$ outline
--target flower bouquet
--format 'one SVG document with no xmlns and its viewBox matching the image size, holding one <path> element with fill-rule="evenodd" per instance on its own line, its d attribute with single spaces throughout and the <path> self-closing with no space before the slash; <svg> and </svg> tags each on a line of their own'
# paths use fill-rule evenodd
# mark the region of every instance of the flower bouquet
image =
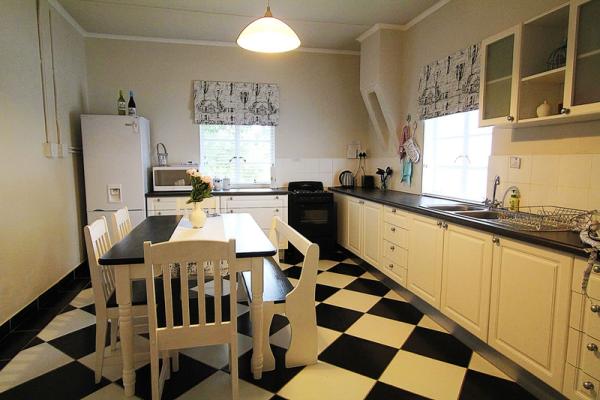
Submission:
<svg viewBox="0 0 600 400">
<path fill-rule="evenodd" d="M 190 221 L 192 224 L 193 228 L 202 228 L 206 220 L 206 215 L 201 206 L 202 201 L 207 198 L 212 197 L 212 192 L 213 186 L 211 177 L 202 175 L 197 169 L 189 169 L 185 172 L 191 177 L 191 182 L 192 190 L 190 194 L 190 197 L 186 203 L 193 203 L 193 210 L 189 217 Z"/>
</svg>

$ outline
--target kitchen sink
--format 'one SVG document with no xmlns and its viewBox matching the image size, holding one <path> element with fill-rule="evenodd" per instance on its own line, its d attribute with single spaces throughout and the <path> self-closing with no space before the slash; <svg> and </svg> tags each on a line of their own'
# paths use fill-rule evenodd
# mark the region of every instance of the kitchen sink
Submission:
<svg viewBox="0 0 600 400">
<path fill-rule="evenodd" d="M 450 205 L 437 205 L 425 206 L 425 208 L 440 211 L 456 212 L 477 211 L 485 211 L 485 207 L 476 205 L 462 204 L 452 204 Z"/>
<path fill-rule="evenodd" d="M 500 218 L 500 213 L 496 211 L 486 210 L 481 210 L 477 211 L 459 211 L 455 212 L 455 214 L 464 216 L 478 219 L 491 220 L 496 220 Z"/>
</svg>

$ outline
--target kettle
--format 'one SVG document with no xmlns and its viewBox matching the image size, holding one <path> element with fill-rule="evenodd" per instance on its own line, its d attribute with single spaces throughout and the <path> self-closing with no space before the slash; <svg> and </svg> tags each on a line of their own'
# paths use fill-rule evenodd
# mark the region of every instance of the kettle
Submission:
<svg viewBox="0 0 600 400">
<path fill-rule="evenodd" d="M 161 166 L 167 166 L 168 164 L 168 154 L 166 148 L 166 146 L 162 142 L 157 144 L 157 153 L 158 165 Z M 163 152 L 160 151 L 160 146 L 162 146 L 162 148 Z"/>
<path fill-rule="evenodd" d="M 354 187 L 354 177 L 351 171 L 348 170 L 342 171 L 339 176 L 339 181 L 342 187 L 349 188 Z"/>
</svg>

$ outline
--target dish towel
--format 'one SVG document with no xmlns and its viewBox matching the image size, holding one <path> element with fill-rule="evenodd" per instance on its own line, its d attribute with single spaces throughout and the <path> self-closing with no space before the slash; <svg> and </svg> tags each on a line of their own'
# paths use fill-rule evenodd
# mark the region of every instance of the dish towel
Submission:
<svg viewBox="0 0 600 400">
<path fill-rule="evenodd" d="M 402 175 L 401 182 L 405 182 L 406 183 L 410 186 L 411 185 L 412 169 L 412 163 L 410 159 L 406 157 L 402 161 L 403 164 L 402 169 Z"/>
</svg>

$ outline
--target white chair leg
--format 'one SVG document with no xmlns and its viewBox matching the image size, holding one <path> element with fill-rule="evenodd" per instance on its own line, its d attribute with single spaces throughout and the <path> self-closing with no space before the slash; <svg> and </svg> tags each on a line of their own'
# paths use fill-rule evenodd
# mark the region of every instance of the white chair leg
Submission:
<svg viewBox="0 0 600 400">
<path fill-rule="evenodd" d="M 159 377 L 160 373 L 159 368 L 159 362 L 158 351 L 157 347 L 150 344 L 150 352 L 151 374 L 151 391 L 153 400 L 160 400 L 160 386 Z"/>
<path fill-rule="evenodd" d="M 263 371 L 272 371 L 276 368 L 276 364 L 275 360 L 270 344 L 270 338 L 269 333 L 272 320 L 274 315 L 274 311 L 269 303 L 263 303 L 264 308 L 263 313 Z"/>
<path fill-rule="evenodd" d="M 106 338 L 107 326 L 108 322 L 106 318 L 99 317 L 101 318 L 97 318 L 96 325 L 95 357 L 95 382 L 99 383 L 102 377 L 102 373 L 104 354 Z"/>
<path fill-rule="evenodd" d="M 235 334 L 229 346 L 229 354 L 231 383 L 232 393 L 232 399 L 237 400 L 239 397 L 239 389 L 238 366 L 238 361 L 237 338 L 237 334 Z"/>
<path fill-rule="evenodd" d="M 115 319 L 111 319 L 110 324 L 110 330 L 111 328 L 110 337 L 110 347 L 112 353 L 116 350 L 117 337 L 118 331 L 118 320 L 116 317 Z"/>
<path fill-rule="evenodd" d="M 170 352 L 172 363 L 172 368 L 173 372 L 178 372 L 179 370 L 179 352 L 177 351 L 172 351 Z"/>
<path fill-rule="evenodd" d="M 286 315 L 290 323 L 291 331 L 291 336 L 290 345 L 286 353 L 285 360 L 286 369 L 298 366 L 305 366 L 317 363 L 318 349 L 318 334 L 316 320 L 316 311 L 314 306 L 310 307 L 311 303 L 303 304 L 299 302 L 296 303 L 286 304 Z"/>
</svg>

